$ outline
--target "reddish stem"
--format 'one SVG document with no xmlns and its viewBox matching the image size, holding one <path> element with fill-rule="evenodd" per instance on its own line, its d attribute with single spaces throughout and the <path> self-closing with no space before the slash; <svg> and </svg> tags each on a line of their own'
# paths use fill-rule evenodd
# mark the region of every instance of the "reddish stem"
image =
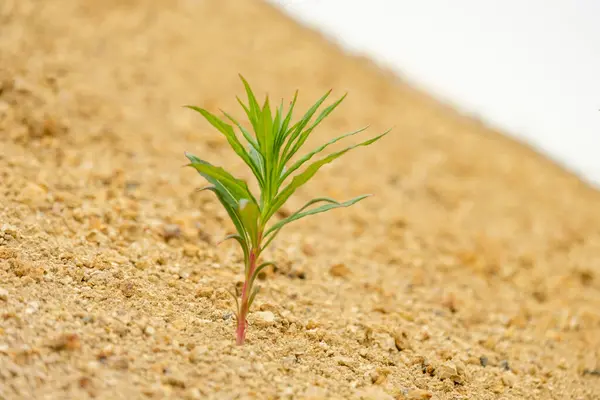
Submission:
<svg viewBox="0 0 600 400">
<path fill-rule="evenodd" d="M 245 341 L 245 337 L 247 325 L 247 316 L 249 305 L 249 301 L 250 291 L 249 282 L 253 274 L 256 267 L 256 254 L 254 249 L 252 249 L 249 256 L 249 265 L 248 274 L 245 278 L 245 281 L 242 289 L 241 306 L 238 314 L 236 334 L 236 345 L 243 345 Z"/>
</svg>

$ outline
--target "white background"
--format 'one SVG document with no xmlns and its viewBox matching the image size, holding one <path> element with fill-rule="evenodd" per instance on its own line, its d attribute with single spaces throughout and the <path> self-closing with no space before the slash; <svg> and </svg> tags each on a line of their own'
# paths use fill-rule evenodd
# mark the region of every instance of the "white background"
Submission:
<svg viewBox="0 0 600 400">
<path fill-rule="evenodd" d="M 532 145 L 569 169 L 600 187 L 600 71 L 600 0 L 500 0 L 270 0 L 301 22 L 324 33 L 350 51 L 368 55 L 377 62 L 396 71 L 405 79 L 464 112 L 477 115 L 488 123 Z"/>
</svg>

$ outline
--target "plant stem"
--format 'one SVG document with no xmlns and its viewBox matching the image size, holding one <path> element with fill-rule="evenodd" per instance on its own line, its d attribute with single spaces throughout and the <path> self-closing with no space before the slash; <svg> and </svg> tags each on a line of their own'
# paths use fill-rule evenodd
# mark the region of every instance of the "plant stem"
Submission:
<svg viewBox="0 0 600 400">
<path fill-rule="evenodd" d="M 252 289 L 250 286 L 250 280 L 256 268 L 256 250 L 252 249 L 249 255 L 249 262 L 248 275 L 246 276 L 242 291 L 240 309 L 238 313 L 236 335 L 236 344 L 240 346 L 244 344 L 247 325 L 247 314 L 249 310 L 249 304 L 250 293 Z"/>
</svg>

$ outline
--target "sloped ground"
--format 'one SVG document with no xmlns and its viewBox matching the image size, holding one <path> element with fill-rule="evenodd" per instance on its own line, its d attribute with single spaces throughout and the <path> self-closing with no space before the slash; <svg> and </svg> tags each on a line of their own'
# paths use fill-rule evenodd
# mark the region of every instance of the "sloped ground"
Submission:
<svg viewBox="0 0 600 400">
<path fill-rule="evenodd" d="M 253 1 L 68 1 L 2 0 L 0 12 L 0 399 L 258 398 L 339 399 L 591 399 L 600 398 L 600 195 L 537 154 L 436 103 L 362 59 L 350 58 L 317 35 L 298 26 L 267 5 Z M 221 137 L 183 103 L 240 112 L 234 95 L 242 95 L 239 71 L 262 93 L 288 98 L 299 88 L 302 109 L 330 88 L 351 95 L 315 136 L 312 144 L 370 123 L 370 135 L 394 125 L 393 133 L 372 147 L 357 149 L 317 175 L 287 206 L 290 211 L 313 196 L 329 195 L 343 200 L 365 192 L 376 195 L 356 206 L 292 224 L 270 252 L 280 268 L 267 274 L 251 322 L 247 347 L 234 347 L 232 305 L 226 290 L 241 278 L 240 256 L 233 244 L 215 245 L 232 227 L 211 194 L 194 192 L 205 183 L 193 170 L 183 167 L 187 150 L 243 174 L 244 170 Z"/>
</svg>

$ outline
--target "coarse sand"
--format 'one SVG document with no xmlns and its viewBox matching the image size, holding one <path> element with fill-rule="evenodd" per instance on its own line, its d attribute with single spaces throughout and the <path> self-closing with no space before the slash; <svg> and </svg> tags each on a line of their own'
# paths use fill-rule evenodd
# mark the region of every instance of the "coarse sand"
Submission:
<svg viewBox="0 0 600 400">
<path fill-rule="evenodd" d="M 437 102 L 366 59 L 349 55 L 264 2 L 245 0 L 79 0 L 1 0 L 0 5 L 0 399 L 590 399 L 600 399 L 600 193 L 534 151 Z M 348 91 L 349 97 L 309 140 L 307 147 L 369 124 L 368 136 L 393 126 L 393 131 L 379 143 L 354 150 L 321 171 L 290 200 L 285 209 L 289 213 L 314 196 L 330 196 L 342 201 L 367 192 L 375 195 L 357 205 L 299 221 L 286 228 L 266 256 L 279 264 L 261 277 L 262 290 L 250 315 L 247 346 L 235 347 L 233 305 L 227 291 L 243 277 L 241 254 L 234 243 L 216 244 L 233 226 L 211 192 L 196 192 L 206 181 L 184 163 L 187 150 L 247 178 L 249 174 L 222 137 L 185 103 L 241 115 L 235 96 L 244 94 L 238 73 L 242 73 L 260 95 L 288 99 L 299 89 L 298 110 L 303 110 L 330 88 L 336 97 Z"/>
</svg>

